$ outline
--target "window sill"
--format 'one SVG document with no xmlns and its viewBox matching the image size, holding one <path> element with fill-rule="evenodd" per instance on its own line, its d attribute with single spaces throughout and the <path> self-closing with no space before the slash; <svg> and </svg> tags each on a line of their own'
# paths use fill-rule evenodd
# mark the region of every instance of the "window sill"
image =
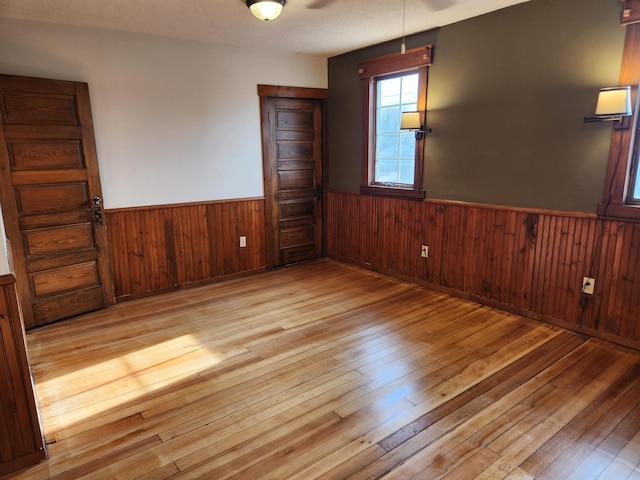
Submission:
<svg viewBox="0 0 640 480">
<path fill-rule="evenodd" d="M 608 204 L 600 204 L 598 207 L 598 217 L 602 219 L 618 221 L 624 221 L 636 223 L 640 223 L 640 205 L 630 205 Z"/>
<path fill-rule="evenodd" d="M 404 188 L 387 186 L 369 185 L 369 186 L 360 186 L 360 193 L 363 195 L 379 196 L 410 199 L 422 201 L 425 197 L 425 191 Z"/>
</svg>

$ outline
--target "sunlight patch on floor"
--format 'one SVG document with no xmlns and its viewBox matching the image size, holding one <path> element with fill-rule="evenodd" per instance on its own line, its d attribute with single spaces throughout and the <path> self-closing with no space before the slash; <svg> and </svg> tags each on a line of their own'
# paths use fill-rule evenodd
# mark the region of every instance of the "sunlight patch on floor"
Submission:
<svg viewBox="0 0 640 480">
<path fill-rule="evenodd" d="M 192 335 L 187 334 L 154 345 L 139 349 L 123 355 L 95 363 L 88 358 L 85 363 L 90 365 L 49 380 L 38 382 L 37 373 L 35 380 L 44 425 L 46 430 L 53 427 L 56 431 L 96 416 L 102 416 L 117 408 L 121 417 L 123 408 L 130 401 L 132 413 L 140 411 L 144 397 L 193 377 L 219 364 L 224 359 L 221 355 L 213 353 L 204 346 Z"/>
</svg>

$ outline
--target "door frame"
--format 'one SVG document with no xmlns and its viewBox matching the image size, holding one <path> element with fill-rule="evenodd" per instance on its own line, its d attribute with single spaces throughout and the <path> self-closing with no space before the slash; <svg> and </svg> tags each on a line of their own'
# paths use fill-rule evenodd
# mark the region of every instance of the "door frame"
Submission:
<svg viewBox="0 0 640 480">
<path fill-rule="evenodd" d="M 258 85 L 258 94 L 260 98 L 261 131 L 263 168 L 263 184 L 265 203 L 265 226 L 266 266 L 268 270 L 273 269 L 276 263 L 273 241 L 274 236 L 273 227 L 271 220 L 274 208 L 276 208 L 272 200 L 270 160 L 269 156 L 271 141 L 269 133 L 268 102 L 270 98 L 280 98 L 310 100 L 320 100 L 322 111 L 322 187 L 323 191 L 321 200 L 323 205 L 322 216 L 322 255 L 326 256 L 326 200 L 327 171 L 328 145 L 328 89 L 263 85 Z"/>
</svg>

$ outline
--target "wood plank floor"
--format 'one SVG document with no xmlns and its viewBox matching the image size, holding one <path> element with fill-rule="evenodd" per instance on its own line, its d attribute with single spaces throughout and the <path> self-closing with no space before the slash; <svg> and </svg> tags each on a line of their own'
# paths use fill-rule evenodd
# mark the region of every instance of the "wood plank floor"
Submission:
<svg viewBox="0 0 640 480">
<path fill-rule="evenodd" d="M 640 479 L 640 353 L 329 260 L 322 260 L 249 277 L 123 304 L 36 330 L 27 339 L 50 457 L 48 461 L 6 478 L 19 479 L 373 479 Z"/>
</svg>

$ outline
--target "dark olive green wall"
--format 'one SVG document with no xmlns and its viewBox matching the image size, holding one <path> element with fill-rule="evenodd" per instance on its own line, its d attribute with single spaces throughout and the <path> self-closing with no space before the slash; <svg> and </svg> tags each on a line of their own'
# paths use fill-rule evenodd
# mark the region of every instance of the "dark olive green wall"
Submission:
<svg viewBox="0 0 640 480">
<path fill-rule="evenodd" d="M 611 132 L 611 124 L 583 124 L 583 117 L 593 113 L 599 87 L 618 84 L 625 30 L 619 26 L 621 3 L 616 0 L 533 0 L 528 2 L 459 23 L 412 36 L 407 39 L 407 48 L 433 43 L 435 48 L 433 65 L 429 72 L 427 122 L 434 132 L 427 137 L 424 185 L 429 198 L 588 212 L 594 212 L 602 197 Z M 358 61 L 398 51 L 400 40 L 329 58 L 329 187 L 338 190 L 358 191 L 361 176 L 362 140 L 362 87 L 357 72 Z"/>
</svg>

